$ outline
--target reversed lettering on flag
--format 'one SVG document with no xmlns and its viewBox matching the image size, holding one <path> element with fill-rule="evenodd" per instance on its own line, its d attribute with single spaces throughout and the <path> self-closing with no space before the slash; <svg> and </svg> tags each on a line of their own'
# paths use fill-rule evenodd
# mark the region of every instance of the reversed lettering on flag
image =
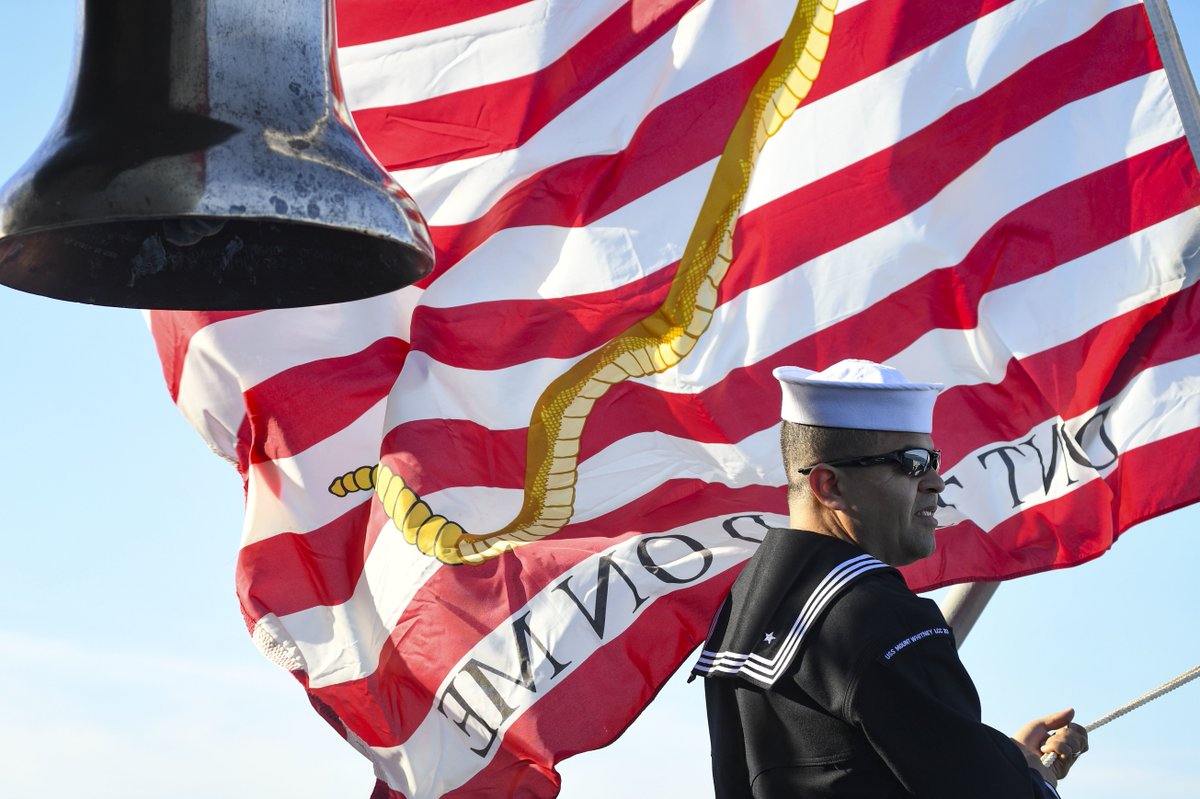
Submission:
<svg viewBox="0 0 1200 799">
<path fill-rule="evenodd" d="M 966 519 L 987 531 L 1034 505 L 1064 497 L 1080 484 L 1107 476 L 1116 466 L 1122 454 L 1190 430 L 1187 418 L 1192 412 L 1200 413 L 1200 397 L 1192 395 L 1200 384 L 1200 357 L 1194 357 L 1144 369 L 1115 398 L 1066 421 L 1057 417 L 1040 422 L 1015 441 L 991 443 L 969 454 L 943 474 L 949 486 L 940 499 L 939 521 L 944 524 Z"/>
<path fill-rule="evenodd" d="M 463 782 L 489 759 L 503 730 L 592 653 L 624 632 L 651 602 L 661 601 L 692 584 L 715 576 L 746 559 L 753 550 L 751 542 L 731 536 L 720 519 L 708 519 L 678 529 L 635 536 L 580 563 L 508 618 L 453 665 L 436 693 L 436 703 L 400 751 L 396 778 L 416 780 L 402 789 L 406 794 L 439 795 Z M 460 752 L 451 759 L 465 767 L 458 777 L 432 768 L 449 754 L 447 750 Z"/>
<path fill-rule="evenodd" d="M 816 13 L 815 1 L 676 0 L 587 3 L 340 0 L 340 65 L 349 104 L 366 141 L 427 214 L 438 259 L 432 276 L 393 294 L 353 303 L 254 313 L 149 313 L 170 393 L 190 423 L 246 480 L 247 510 L 236 574 L 238 597 L 257 646 L 301 681 L 321 715 L 373 763 L 380 797 L 558 794 L 556 761 L 612 741 L 702 638 L 725 591 L 767 526 L 787 523 L 785 479 L 778 459 L 776 366 L 824 367 L 849 356 L 892 363 L 916 380 L 945 382 L 933 423 L 946 477 L 936 555 L 903 570 L 915 589 L 1070 566 L 1101 554 L 1132 524 L 1197 499 L 1200 489 L 1174 466 L 1200 444 L 1200 330 L 1196 330 L 1200 180 L 1171 86 L 1147 16 L 1137 0 L 841 0 L 819 71 L 804 101 L 762 150 L 726 249 L 733 259 L 711 289 L 711 321 L 672 368 L 621 380 L 596 397 L 575 445 L 570 518 L 552 534 L 474 565 L 445 565 L 410 542 L 366 477 L 381 462 L 434 512 L 476 533 L 497 530 L 522 512 L 551 386 L 671 300 L 673 280 L 688 266 L 688 243 L 734 128 L 794 16 Z"/>
</svg>

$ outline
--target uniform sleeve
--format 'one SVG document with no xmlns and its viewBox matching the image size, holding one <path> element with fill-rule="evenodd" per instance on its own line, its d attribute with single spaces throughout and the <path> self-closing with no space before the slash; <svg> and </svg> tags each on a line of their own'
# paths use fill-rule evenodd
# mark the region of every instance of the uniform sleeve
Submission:
<svg viewBox="0 0 1200 799">
<path fill-rule="evenodd" d="M 897 633 L 895 642 L 885 638 L 868 647 L 854 672 L 856 676 L 845 697 L 844 717 L 862 731 L 872 747 L 909 793 L 921 799 L 1028 799 L 1055 799 L 1058 795 L 1027 763 L 1017 744 L 1004 734 L 980 722 L 977 693 L 959 659 L 949 629 L 937 626 Z"/>
</svg>

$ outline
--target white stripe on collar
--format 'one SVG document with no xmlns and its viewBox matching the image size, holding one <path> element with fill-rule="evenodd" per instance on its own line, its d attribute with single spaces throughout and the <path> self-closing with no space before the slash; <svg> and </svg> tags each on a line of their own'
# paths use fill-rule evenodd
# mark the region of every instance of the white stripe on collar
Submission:
<svg viewBox="0 0 1200 799">
<path fill-rule="evenodd" d="M 809 597 L 774 656 L 768 659 L 754 653 L 715 652 L 703 649 L 693 670 L 702 675 L 718 673 L 742 676 L 764 687 L 771 687 L 789 666 L 806 634 L 831 600 L 856 578 L 867 572 L 888 566 L 871 556 L 864 554 L 843 562 L 828 573 Z"/>
</svg>

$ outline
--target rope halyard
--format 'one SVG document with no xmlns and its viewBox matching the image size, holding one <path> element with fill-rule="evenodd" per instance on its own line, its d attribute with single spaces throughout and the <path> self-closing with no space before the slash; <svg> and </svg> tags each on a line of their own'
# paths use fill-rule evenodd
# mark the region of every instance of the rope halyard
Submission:
<svg viewBox="0 0 1200 799">
<path fill-rule="evenodd" d="M 1102 726 L 1146 704 L 1200 676 L 1200 665 L 1195 667 L 1121 707 L 1084 726 L 1085 730 L 1089 733 Z M 1051 752 L 1043 756 L 1042 763 L 1047 767 L 1051 766 L 1056 762 L 1058 757 L 1057 753 Z"/>
</svg>

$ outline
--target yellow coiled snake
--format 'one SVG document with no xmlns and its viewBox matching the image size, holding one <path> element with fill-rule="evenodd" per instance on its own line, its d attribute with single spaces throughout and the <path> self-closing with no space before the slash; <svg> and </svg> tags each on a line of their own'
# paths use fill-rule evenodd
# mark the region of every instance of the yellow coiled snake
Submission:
<svg viewBox="0 0 1200 799">
<path fill-rule="evenodd" d="M 581 436 L 592 406 L 614 384 L 670 369 L 689 354 L 709 325 L 717 303 L 718 289 L 731 263 L 733 234 L 759 152 L 808 95 L 827 51 L 837 0 L 801 0 L 772 60 L 756 84 L 721 155 L 701 209 L 665 301 L 653 314 L 639 321 L 566 371 L 541 393 L 528 427 L 526 471 L 523 504 L 515 519 L 494 533 L 476 534 L 437 514 L 386 465 L 364 466 L 335 479 L 329 490 L 337 495 L 374 488 L 394 526 L 422 552 L 448 564 L 479 564 L 509 549 L 552 535 L 568 523 L 572 515 Z"/>
</svg>

